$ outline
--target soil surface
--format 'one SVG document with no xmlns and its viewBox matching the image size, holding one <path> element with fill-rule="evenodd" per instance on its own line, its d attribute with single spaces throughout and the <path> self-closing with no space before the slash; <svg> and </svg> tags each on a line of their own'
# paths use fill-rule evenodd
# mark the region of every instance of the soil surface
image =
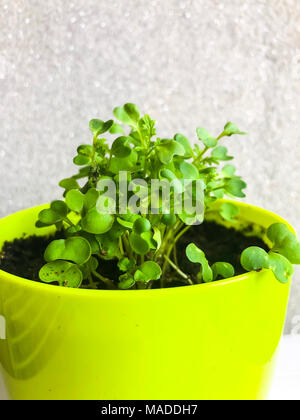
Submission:
<svg viewBox="0 0 300 420">
<path fill-rule="evenodd" d="M 242 251 L 249 246 L 258 246 L 268 250 L 267 246 L 260 238 L 252 236 L 246 236 L 232 228 L 229 229 L 213 222 L 205 222 L 202 224 L 191 228 L 180 240 L 177 246 L 177 257 L 182 271 L 192 276 L 199 272 L 199 265 L 190 263 L 185 256 L 185 248 L 190 242 L 194 243 L 205 252 L 207 259 L 211 264 L 218 261 L 230 262 L 234 267 L 236 275 L 245 272 L 240 264 L 240 256 Z M 40 237 L 34 236 L 23 238 L 13 240 L 15 241 L 5 243 L 0 254 L 0 269 L 20 277 L 36 281 L 40 281 L 38 275 L 40 269 L 45 263 L 43 257 L 44 251 L 49 243 L 54 239 L 58 239 L 62 236 L 58 232 L 55 236 L 47 237 Z M 118 277 L 120 273 L 117 266 L 116 261 L 109 261 L 101 260 L 101 274 L 113 280 L 117 281 Z M 173 281 L 169 286 L 178 286 L 183 285 L 181 281 Z M 168 274 L 174 278 L 174 273 Z"/>
<path fill-rule="evenodd" d="M 254 246 L 260 247 L 269 252 L 268 246 L 259 238 L 255 236 L 247 236 L 241 232 L 233 228 L 227 228 L 214 222 L 205 222 L 200 225 L 195 226 L 188 231 L 180 240 L 177 247 L 178 259 L 180 262 L 182 270 L 189 274 L 198 274 L 200 265 L 192 263 L 188 260 L 185 254 L 185 249 L 189 243 L 193 243 L 199 247 L 205 253 L 206 257 L 210 264 L 217 262 L 227 262 L 233 265 L 235 269 L 235 276 L 245 272 L 240 263 L 240 258 L 241 254 L 247 247 Z"/>
</svg>

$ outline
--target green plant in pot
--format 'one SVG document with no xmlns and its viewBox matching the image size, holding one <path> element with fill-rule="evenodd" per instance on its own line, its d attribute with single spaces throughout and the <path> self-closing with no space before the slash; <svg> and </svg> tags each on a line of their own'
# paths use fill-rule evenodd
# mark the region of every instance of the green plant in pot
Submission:
<svg viewBox="0 0 300 420">
<path fill-rule="evenodd" d="M 114 109 L 115 121 L 90 120 L 93 142 L 78 147 L 74 162 L 79 168 L 78 173 L 58 183 L 64 190 L 63 199 L 54 201 L 49 205 L 25 211 L 1 220 L 0 225 L 2 250 L 0 268 L 0 313 L 6 321 L 5 337 L 0 342 L 0 358 L 8 390 L 12 398 L 159 399 L 226 399 L 265 398 L 278 343 L 281 335 L 293 266 L 300 263 L 300 245 L 291 227 L 277 215 L 230 199 L 244 197 L 245 182 L 237 174 L 223 142 L 235 135 L 245 135 L 230 121 L 217 137 L 199 126 L 194 146 L 182 133 L 170 138 L 160 138 L 156 136 L 155 122 L 147 115 L 142 115 L 133 103 Z M 32 256 L 24 262 L 22 248 Z M 21 268 L 16 268 L 16 260 L 21 261 Z"/>
</svg>

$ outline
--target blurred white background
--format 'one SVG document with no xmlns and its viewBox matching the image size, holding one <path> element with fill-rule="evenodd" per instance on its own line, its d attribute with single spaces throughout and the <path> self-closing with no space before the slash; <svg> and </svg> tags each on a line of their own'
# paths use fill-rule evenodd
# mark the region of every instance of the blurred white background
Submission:
<svg viewBox="0 0 300 420">
<path fill-rule="evenodd" d="M 57 198 L 61 192 L 57 185 L 58 180 L 72 173 L 72 158 L 78 144 L 91 141 L 87 122 L 92 118 L 108 119 L 114 106 L 130 101 L 136 103 L 158 121 L 158 132 L 166 138 L 179 131 L 195 140 L 195 128 L 200 124 L 214 133 L 219 133 L 229 119 L 250 134 L 246 137 L 233 137 L 227 140 L 230 152 L 235 155 L 238 171 L 248 183 L 247 201 L 274 211 L 289 220 L 300 233 L 299 167 L 300 147 L 299 129 L 300 91 L 300 0 L 110 0 L 43 1 L 39 0 L 0 0 L 0 175 L 1 179 L 0 202 L 0 216 Z M 285 332 L 300 332 L 300 276 L 298 271 L 295 276 Z"/>
</svg>

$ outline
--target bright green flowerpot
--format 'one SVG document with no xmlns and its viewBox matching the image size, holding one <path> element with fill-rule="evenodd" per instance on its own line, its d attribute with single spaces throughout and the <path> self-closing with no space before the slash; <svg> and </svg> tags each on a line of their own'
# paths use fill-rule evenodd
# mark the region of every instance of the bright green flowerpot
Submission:
<svg viewBox="0 0 300 420">
<path fill-rule="evenodd" d="M 289 292 L 289 284 L 280 284 L 269 270 L 263 270 L 208 284 L 166 289 L 126 291 L 100 291 L 63 288 L 22 279 L 0 270 L 0 315 L 6 320 L 6 333 L 2 327 L 0 343 L 0 362 L 8 393 L 12 399 L 234 399 L 261 399 L 266 397 L 283 327 Z M 45 234 L 50 229 L 37 230 L 34 225 L 40 206 L 10 216 L 0 221 L 0 248 L 4 241 L 26 234 Z M 283 219 L 269 212 L 244 204 L 238 204 L 242 221 L 256 223 L 264 227 Z"/>
</svg>

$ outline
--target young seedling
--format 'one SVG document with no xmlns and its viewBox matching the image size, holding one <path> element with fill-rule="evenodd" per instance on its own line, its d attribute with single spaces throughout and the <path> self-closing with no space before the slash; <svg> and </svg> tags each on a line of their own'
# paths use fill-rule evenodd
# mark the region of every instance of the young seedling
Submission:
<svg viewBox="0 0 300 420">
<path fill-rule="evenodd" d="M 270 226 L 267 231 L 267 237 L 273 245 L 268 253 L 258 247 L 250 247 L 243 251 L 241 258 L 241 264 L 246 271 L 259 270 L 264 268 L 272 270 L 276 278 L 282 283 L 287 283 L 293 273 L 293 264 L 300 264 L 300 243 L 294 234 L 289 230 L 285 224 L 281 223 L 275 223 Z"/>
<path fill-rule="evenodd" d="M 197 128 L 196 144 L 192 145 L 185 135 L 178 133 L 172 138 L 160 138 L 156 136 L 155 122 L 147 114 L 142 116 L 136 105 L 129 103 L 114 109 L 114 117 L 119 121 L 94 119 L 89 124 L 92 135 L 92 143 L 80 145 L 72 162 L 80 168 L 75 175 L 62 180 L 59 184 L 64 190 L 63 199 L 52 202 L 49 208 L 40 212 L 37 223 L 38 227 L 53 226 L 61 232 L 62 239 L 52 241 L 45 251 L 45 264 L 40 273 L 40 280 L 49 283 L 57 283 L 61 286 L 112 289 L 144 289 L 154 287 L 168 287 L 175 274 L 182 285 L 212 281 L 233 276 L 233 267 L 225 261 L 210 265 L 202 251 L 192 244 L 187 247 L 187 258 L 201 266 L 199 276 L 195 281 L 179 267 L 177 256 L 178 241 L 191 227 L 191 214 L 183 206 L 181 211 L 176 211 L 175 204 L 178 194 L 184 193 L 190 188 L 192 200 L 197 201 L 195 182 L 202 184 L 204 213 L 208 211 L 212 203 L 223 197 L 244 197 L 245 182 L 236 174 L 235 168 L 230 162 L 233 158 L 222 143 L 224 138 L 244 134 L 231 122 L 227 123 L 219 135 L 215 136 L 202 127 Z M 286 280 L 292 272 L 291 263 L 300 263 L 299 244 L 294 236 L 281 228 L 271 227 L 267 235 L 274 245 L 270 253 L 266 255 L 255 249 L 246 250 L 242 256 L 242 263 L 246 270 L 271 268 L 280 281 Z M 172 183 L 169 207 L 159 195 L 154 206 L 150 208 L 149 199 L 153 180 Z M 238 218 L 238 209 L 234 204 L 224 203 L 220 208 L 221 217 L 234 224 Z M 115 261 L 120 275 L 109 278 L 103 275 L 102 267 L 106 259 Z M 99 185 L 114 181 L 116 196 L 114 201 L 107 197 L 105 187 Z M 139 212 L 133 211 L 135 191 L 139 191 Z M 196 215 L 194 222 L 202 223 L 203 213 Z M 102 210 L 115 206 L 115 211 Z"/>
</svg>

